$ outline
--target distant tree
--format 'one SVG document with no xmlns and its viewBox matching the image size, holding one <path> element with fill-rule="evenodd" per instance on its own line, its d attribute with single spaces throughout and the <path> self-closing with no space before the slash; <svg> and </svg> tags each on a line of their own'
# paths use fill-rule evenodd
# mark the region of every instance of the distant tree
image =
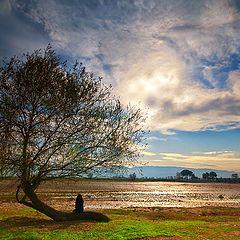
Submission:
<svg viewBox="0 0 240 240">
<path fill-rule="evenodd" d="M 192 177 L 194 175 L 192 171 L 188 170 L 182 170 L 180 173 L 183 178 L 188 179 Z"/>
<path fill-rule="evenodd" d="M 177 171 L 175 178 L 177 179 L 181 179 L 181 174 L 178 172 Z"/>
<path fill-rule="evenodd" d="M 134 181 L 136 178 L 136 173 L 135 172 L 129 175 L 130 180 Z"/>
<path fill-rule="evenodd" d="M 205 173 L 203 173 L 202 176 L 203 179 L 208 180 L 209 178 L 209 173 L 207 172 Z"/>
<path fill-rule="evenodd" d="M 213 171 L 209 172 L 211 173 L 207 172 L 202 174 L 202 178 L 206 180 L 212 179 L 211 180 L 217 179 L 217 173 Z"/>
<path fill-rule="evenodd" d="M 231 178 L 234 179 L 238 179 L 239 177 L 237 173 L 235 173 L 231 175 Z"/>
<path fill-rule="evenodd" d="M 193 173 L 191 177 L 191 180 L 197 180 L 199 178 Z"/>
<path fill-rule="evenodd" d="M 88 178 L 91 179 L 93 178 L 93 173 L 89 172 L 87 175 Z"/>
<path fill-rule="evenodd" d="M 213 171 L 212 170 L 209 174 L 209 178 L 213 180 L 217 178 L 217 173 Z"/>
<path fill-rule="evenodd" d="M 88 72 L 79 63 L 70 68 L 59 59 L 49 45 L 44 52 L 36 51 L 32 54 L 26 54 L 24 58 L 20 60 L 14 56 L 9 62 L 5 62 L 0 70 L 0 173 L 11 174 L 18 177 L 19 183 L 16 193 L 18 202 L 37 210 L 57 221 L 80 219 L 92 219 L 93 215 L 86 214 L 65 213 L 54 209 L 40 200 L 36 191 L 42 182 L 54 178 L 62 178 L 86 176 L 90 172 L 101 167 L 113 169 L 123 166 L 130 162 L 134 162 L 139 155 L 139 148 L 144 132 L 142 128 L 143 119 L 140 110 L 129 106 L 124 108 L 118 99 L 111 95 L 111 86 L 107 86 L 102 83 L 101 78 L 95 78 L 92 73 Z M 95 215 L 96 220 L 102 216 Z"/>
</svg>

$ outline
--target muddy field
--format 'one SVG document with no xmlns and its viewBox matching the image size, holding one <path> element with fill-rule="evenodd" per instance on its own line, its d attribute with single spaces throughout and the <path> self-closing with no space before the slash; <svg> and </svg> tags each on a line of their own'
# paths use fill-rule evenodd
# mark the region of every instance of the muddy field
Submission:
<svg viewBox="0 0 240 240">
<path fill-rule="evenodd" d="M 112 181 L 83 180 L 81 181 L 65 180 L 45 182 L 38 190 L 39 196 L 49 204 L 59 208 L 63 206 L 68 210 L 73 209 L 76 195 L 79 193 L 83 194 L 86 209 L 115 209 L 133 207 L 190 207 L 218 206 L 221 207 L 240 207 L 240 184 L 205 183 L 188 183 L 166 182 L 138 182 Z M 0 191 L 2 204 L 10 202 L 15 202 L 16 181 L 11 180 L 0 181 Z"/>
</svg>

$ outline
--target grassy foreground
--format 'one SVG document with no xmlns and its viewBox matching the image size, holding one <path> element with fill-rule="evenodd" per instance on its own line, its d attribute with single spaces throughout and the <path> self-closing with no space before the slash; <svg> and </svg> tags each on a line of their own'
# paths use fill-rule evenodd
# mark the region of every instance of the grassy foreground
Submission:
<svg viewBox="0 0 240 240">
<path fill-rule="evenodd" d="M 4 203 L 0 205 L 0 239 L 61 239 L 59 240 L 68 239 L 95 239 L 99 240 L 104 239 L 111 239 L 115 240 L 122 239 L 179 239 L 240 239 L 240 209 L 226 208 L 213 208 L 211 207 L 186 209 L 160 208 L 146 208 L 114 210 L 102 210 L 101 212 L 109 216 L 112 220 L 108 223 L 82 222 L 78 221 L 57 223 L 51 220 L 34 210 L 14 203 Z"/>
</svg>

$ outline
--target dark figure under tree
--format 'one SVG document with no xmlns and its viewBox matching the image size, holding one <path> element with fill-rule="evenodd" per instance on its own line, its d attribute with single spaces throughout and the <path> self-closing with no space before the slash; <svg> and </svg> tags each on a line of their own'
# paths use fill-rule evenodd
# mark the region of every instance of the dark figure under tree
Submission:
<svg viewBox="0 0 240 240">
<path fill-rule="evenodd" d="M 84 208 L 83 204 L 84 206 L 84 201 L 81 194 L 78 194 L 77 199 L 76 197 L 75 208 L 73 212 L 78 213 L 83 213 Z"/>
</svg>

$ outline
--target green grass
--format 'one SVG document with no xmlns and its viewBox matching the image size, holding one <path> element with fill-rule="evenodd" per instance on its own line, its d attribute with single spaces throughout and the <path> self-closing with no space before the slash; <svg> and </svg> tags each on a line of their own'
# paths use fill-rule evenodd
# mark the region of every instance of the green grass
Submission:
<svg viewBox="0 0 240 240">
<path fill-rule="evenodd" d="M 120 220 L 118 221 L 114 221 L 110 223 L 96 224 L 95 227 L 89 230 L 81 230 L 75 231 L 71 230 L 69 231 L 65 230 L 45 231 L 34 231 L 29 229 L 25 229 L 10 231 L 5 228 L 0 229 L 1 233 L 1 239 L 66 239 L 109 239 L 113 240 L 118 239 L 136 239 L 144 237 L 157 236 L 191 236 L 193 237 L 197 235 L 192 231 L 188 231 L 194 226 L 198 226 L 204 223 L 195 222 L 184 222 L 184 228 L 182 228 L 182 224 L 178 228 L 176 222 L 170 221 L 167 223 L 163 224 L 163 226 L 158 222 L 134 220 Z M 176 231 L 176 226 L 178 229 Z M 184 229 L 188 229 L 187 231 Z"/>
<path fill-rule="evenodd" d="M 68 239 L 83 240 L 91 239 L 96 240 L 123 240 L 140 239 L 146 237 L 153 237 L 160 236 L 167 239 L 170 237 L 179 237 L 179 239 L 197 239 L 201 240 L 208 239 L 240 239 L 240 209 L 215 209 L 207 213 L 202 209 L 196 211 L 173 209 L 163 210 L 165 209 L 139 209 L 117 210 L 104 210 L 103 213 L 109 216 L 112 220 L 108 223 L 84 222 L 75 221 L 73 222 L 55 222 L 42 215 L 37 212 L 26 207 L 16 208 L 0 208 L 0 239 L 39 240 L 57 239 L 62 240 Z"/>
</svg>

